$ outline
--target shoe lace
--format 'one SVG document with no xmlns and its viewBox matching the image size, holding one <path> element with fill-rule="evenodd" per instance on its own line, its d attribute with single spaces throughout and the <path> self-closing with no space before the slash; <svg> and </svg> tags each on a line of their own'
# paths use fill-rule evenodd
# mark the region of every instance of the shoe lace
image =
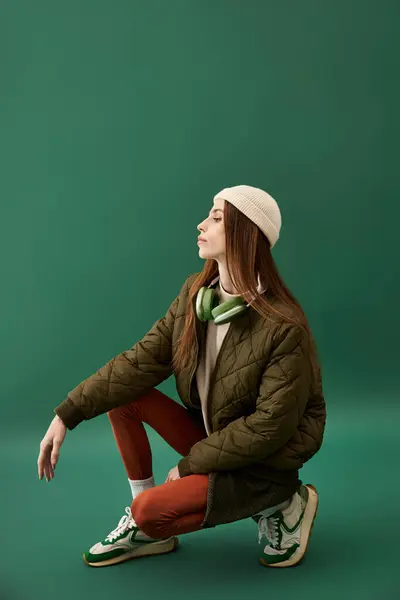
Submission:
<svg viewBox="0 0 400 600">
<path fill-rule="evenodd" d="M 258 541 L 260 544 L 263 534 L 267 538 L 268 542 L 271 547 L 277 548 L 279 544 L 279 518 L 272 516 L 268 517 L 262 516 L 259 521 L 258 525 L 259 529 L 259 537 Z"/>
<path fill-rule="evenodd" d="M 110 532 L 106 538 L 107 541 L 111 542 L 125 532 L 133 527 L 137 527 L 136 523 L 133 518 L 131 513 L 131 509 L 129 506 L 125 508 L 125 513 L 120 520 L 116 528 Z"/>
</svg>

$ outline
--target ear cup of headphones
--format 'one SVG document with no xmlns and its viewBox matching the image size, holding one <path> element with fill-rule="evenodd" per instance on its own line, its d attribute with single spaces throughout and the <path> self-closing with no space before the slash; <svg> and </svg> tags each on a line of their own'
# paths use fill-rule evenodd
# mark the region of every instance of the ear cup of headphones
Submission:
<svg viewBox="0 0 400 600">
<path fill-rule="evenodd" d="M 239 297 L 227 301 L 215 307 L 212 311 L 212 315 L 215 325 L 225 324 L 231 321 L 236 317 L 244 313 L 247 309 L 245 302 L 241 297 Z"/>
<path fill-rule="evenodd" d="M 229 322 L 238 315 L 244 313 L 247 309 L 245 301 L 240 297 L 234 298 L 218 305 L 218 297 L 214 289 L 203 286 L 199 291 L 196 298 L 196 314 L 200 321 L 205 322 L 213 319 L 216 325 L 224 324 Z"/>
<path fill-rule="evenodd" d="M 204 296 L 204 293 L 206 288 L 205 287 L 201 287 L 197 294 L 196 299 L 196 313 L 197 317 L 200 321 L 204 322 L 203 309 L 202 304 Z"/>
<path fill-rule="evenodd" d="M 203 311 L 203 317 L 205 321 L 213 320 L 212 312 L 214 308 L 218 306 L 218 297 L 216 294 L 214 289 L 210 288 L 206 288 L 204 294 L 202 303 Z"/>
<path fill-rule="evenodd" d="M 215 293 L 214 289 L 203 286 L 198 292 L 196 299 L 196 314 L 200 321 L 204 322 L 212 319 L 212 310 L 216 307 L 218 303 L 218 299 Z"/>
</svg>

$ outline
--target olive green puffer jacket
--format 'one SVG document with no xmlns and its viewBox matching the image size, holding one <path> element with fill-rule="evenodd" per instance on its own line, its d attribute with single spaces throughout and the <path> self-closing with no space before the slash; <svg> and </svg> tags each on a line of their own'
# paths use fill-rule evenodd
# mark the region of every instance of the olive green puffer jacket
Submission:
<svg viewBox="0 0 400 600">
<path fill-rule="evenodd" d="M 208 411 L 212 433 L 192 446 L 189 455 L 182 458 L 178 464 L 181 477 L 197 473 L 209 474 L 207 509 L 202 528 L 210 527 L 253 516 L 256 512 L 279 503 L 293 494 L 301 483 L 298 471 L 321 447 L 326 421 L 326 410 L 320 375 L 317 384 L 312 387 L 309 357 L 309 341 L 301 328 L 285 322 L 279 317 L 264 318 L 251 307 L 231 323 L 219 353 L 209 386 Z M 184 325 L 189 290 L 199 273 L 194 273 L 187 278 L 165 316 L 156 321 L 147 334 L 130 349 L 121 353 L 70 392 L 66 400 L 54 409 L 70 430 L 82 421 L 91 419 L 114 408 L 131 402 L 173 374 L 171 360 Z M 180 399 L 193 418 L 203 420 L 195 374 L 200 354 L 205 346 L 206 324 L 196 319 L 197 351 L 193 359 L 176 378 L 176 386 Z M 289 310 L 273 298 L 267 297 L 280 312 Z"/>
</svg>

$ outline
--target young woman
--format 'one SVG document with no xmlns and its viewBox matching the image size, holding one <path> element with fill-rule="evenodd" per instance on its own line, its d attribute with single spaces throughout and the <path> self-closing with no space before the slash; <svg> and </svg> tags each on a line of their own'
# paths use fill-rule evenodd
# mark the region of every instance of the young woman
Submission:
<svg viewBox="0 0 400 600">
<path fill-rule="evenodd" d="M 278 239 L 281 226 L 281 215 L 276 201 L 264 191 L 250 186 L 236 186 L 223 190 L 214 197 L 214 204 L 207 218 L 199 225 L 199 252 L 205 263 L 203 270 L 188 277 L 164 317 L 158 320 L 146 335 L 130 349 L 115 357 L 96 373 L 78 385 L 54 411 L 56 415 L 40 445 L 38 464 L 39 478 L 51 479 L 67 429 L 72 430 L 82 421 L 107 413 L 119 452 L 126 469 L 133 499 L 115 529 L 82 556 L 90 566 L 104 566 L 143 556 L 170 552 L 176 548 L 178 535 L 250 517 L 258 524 L 258 543 L 265 537 L 259 563 L 272 568 L 296 565 L 305 555 L 318 504 L 316 488 L 299 480 L 299 468 L 321 448 L 325 426 L 326 412 L 316 347 L 303 310 L 278 273 L 271 251 Z M 152 469 L 152 453 L 143 423 L 148 423 L 183 457 L 170 471 L 165 482 L 156 486 Z M 174 373 L 181 405 L 154 388 Z"/>
</svg>

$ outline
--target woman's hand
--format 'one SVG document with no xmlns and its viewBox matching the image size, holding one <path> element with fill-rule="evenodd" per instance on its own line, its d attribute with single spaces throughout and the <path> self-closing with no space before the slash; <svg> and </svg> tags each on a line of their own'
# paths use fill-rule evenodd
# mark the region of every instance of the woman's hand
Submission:
<svg viewBox="0 0 400 600">
<path fill-rule="evenodd" d="M 44 472 L 47 482 L 54 477 L 54 470 L 59 457 L 59 450 L 65 437 L 67 429 L 65 425 L 58 415 L 56 415 L 50 425 L 45 435 L 40 444 L 40 450 L 39 457 L 37 462 L 39 479 L 42 479 Z"/>
<path fill-rule="evenodd" d="M 178 479 L 180 479 L 179 471 L 177 466 L 176 466 L 170 470 L 168 474 L 167 478 L 165 482 L 172 481 Z"/>
</svg>

